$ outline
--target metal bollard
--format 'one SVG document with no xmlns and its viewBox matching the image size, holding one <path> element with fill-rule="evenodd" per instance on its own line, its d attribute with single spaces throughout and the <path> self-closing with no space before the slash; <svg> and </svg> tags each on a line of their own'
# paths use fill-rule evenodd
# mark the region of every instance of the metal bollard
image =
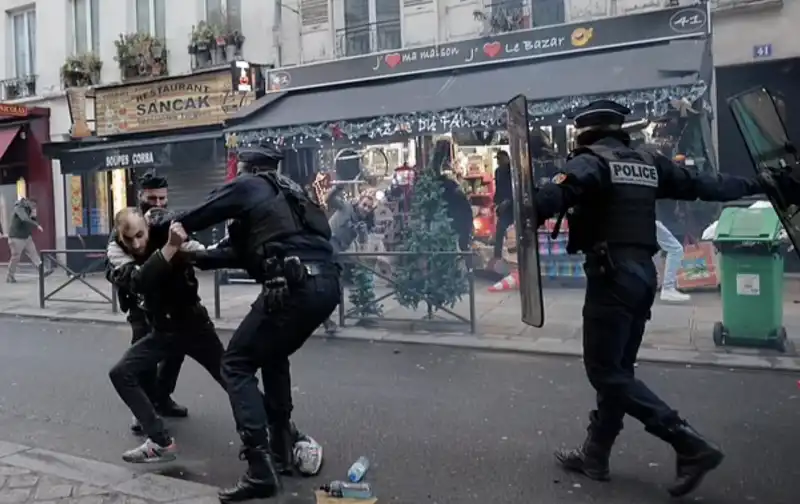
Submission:
<svg viewBox="0 0 800 504">
<path fill-rule="evenodd" d="M 221 274 L 219 270 L 214 270 L 213 294 L 214 298 L 214 313 L 215 319 L 221 319 L 221 313 L 220 286 L 220 276 Z"/>
<path fill-rule="evenodd" d="M 44 265 L 44 261 L 48 254 L 43 254 L 41 257 L 40 264 L 38 265 L 38 269 L 39 297 L 39 301 L 40 309 L 45 309 L 45 278 L 44 274 L 45 270 Z"/>
</svg>

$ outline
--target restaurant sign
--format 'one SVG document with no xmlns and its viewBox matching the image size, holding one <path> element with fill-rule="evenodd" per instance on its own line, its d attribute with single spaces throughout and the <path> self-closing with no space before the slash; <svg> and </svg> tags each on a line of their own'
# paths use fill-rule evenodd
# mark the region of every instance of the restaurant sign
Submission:
<svg viewBox="0 0 800 504">
<path fill-rule="evenodd" d="M 97 136 L 104 136 L 138 132 L 156 131 L 221 124 L 229 117 L 255 100 L 255 92 L 232 91 L 230 70 L 199 74 L 99 89 L 95 91 L 95 114 Z"/>
<path fill-rule="evenodd" d="M 675 7 L 631 15 L 610 17 L 574 23 L 533 28 L 455 42 L 379 53 L 272 70 L 267 71 L 267 91 L 272 92 L 310 88 L 408 75 L 421 74 L 450 69 L 483 66 L 514 61 L 563 56 L 570 54 L 634 46 L 684 38 L 709 36 L 710 31 L 708 5 L 698 5 L 690 7 Z"/>
</svg>

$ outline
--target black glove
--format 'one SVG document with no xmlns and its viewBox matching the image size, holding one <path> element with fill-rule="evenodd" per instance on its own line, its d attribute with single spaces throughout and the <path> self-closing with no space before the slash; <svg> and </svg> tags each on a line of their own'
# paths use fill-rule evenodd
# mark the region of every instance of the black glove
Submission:
<svg viewBox="0 0 800 504">
<path fill-rule="evenodd" d="M 263 285 L 264 308 L 266 313 L 270 313 L 282 309 L 285 300 L 289 295 L 289 286 L 284 269 L 284 262 L 283 258 L 274 257 L 264 261 L 265 275 L 266 280 Z"/>
<path fill-rule="evenodd" d="M 306 268 L 302 263 L 299 258 L 295 256 L 292 256 L 285 259 L 283 266 L 284 275 L 289 286 L 297 286 L 303 284 L 307 278 L 307 272 Z"/>
</svg>

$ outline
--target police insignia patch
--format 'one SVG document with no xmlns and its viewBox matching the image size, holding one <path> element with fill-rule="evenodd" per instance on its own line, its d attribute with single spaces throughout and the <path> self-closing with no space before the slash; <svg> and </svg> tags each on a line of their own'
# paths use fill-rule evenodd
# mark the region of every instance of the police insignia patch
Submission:
<svg viewBox="0 0 800 504">
<path fill-rule="evenodd" d="M 564 182 L 567 178 L 566 174 L 562 173 L 557 173 L 559 174 L 554 175 L 552 179 L 552 182 L 556 184 L 560 184 Z"/>
</svg>

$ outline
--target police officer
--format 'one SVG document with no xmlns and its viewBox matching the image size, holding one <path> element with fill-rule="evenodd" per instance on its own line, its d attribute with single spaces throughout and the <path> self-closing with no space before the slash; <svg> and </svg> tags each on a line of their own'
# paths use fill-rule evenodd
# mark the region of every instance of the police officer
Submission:
<svg viewBox="0 0 800 504">
<path fill-rule="evenodd" d="M 221 247 L 196 255 L 197 266 L 207 268 L 210 262 L 217 261 L 217 267 L 241 266 L 264 288 L 234 334 L 222 360 L 222 371 L 243 445 L 242 455 L 249 465 L 247 472 L 234 487 L 220 492 L 222 502 L 235 502 L 258 498 L 268 498 L 279 493 L 281 486 L 278 471 L 292 462 L 292 448 L 299 435 L 291 421 L 292 402 L 289 358 L 332 313 L 339 301 L 339 267 L 334 261 L 330 242 L 331 232 L 324 212 L 298 184 L 278 173 L 278 166 L 283 157 L 281 151 L 266 142 L 240 149 L 238 153 L 240 176 L 211 194 L 208 202 L 175 217 L 189 234 L 230 219 L 235 220 L 228 228 L 229 247 Z M 259 392 L 256 372 L 261 369 L 266 407 Z"/>
<path fill-rule="evenodd" d="M 590 382 L 597 392 L 597 408 L 591 412 L 587 439 L 575 450 L 560 450 L 554 455 L 562 466 L 597 480 L 609 480 L 609 458 L 613 443 L 623 427 L 623 417 L 627 414 L 643 423 L 647 432 L 670 444 L 677 453 L 677 476 L 668 490 L 672 496 L 682 496 L 694 490 L 705 475 L 721 463 L 724 455 L 716 445 L 705 439 L 671 408 L 634 375 L 634 366 L 656 291 L 656 269 L 652 259 L 657 250 L 655 205 L 657 199 L 721 201 L 733 200 L 762 192 L 759 180 L 713 174 L 704 174 L 674 165 L 665 156 L 632 149 L 629 135 L 620 129 L 630 109 L 611 101 L 599 101 L 590 104 L 574 116 L 578 147 L 571 153 L 563 169 L 553 177 L 553 183 L 544 185 L 536 195 L 539 223 L 552 216 L 568 214 L 570 232 L 568 253 L 585 253 L 587 283 L 583 319 L 583 348 L 585 369 Z"/>
<path fill-rule="evenodd" d="M 171 397 L 176 387 L 178 378 L 185 356 L 179 353 L 168 357 L 155 368 L 146 371 L 141 378 L 142 386 L 161 416 L 182 418 L 188 416 L 188 409 L 176 403 Z M 168 180 L 153 171 L 149 171 L 139 178 L 138 207 L 143 215 L 153 208 L 165 209 L 168 204 Z M 150 328 L 143 310 L 139 305 L 136 296 L 119 286 L 118 291 L 121 309 L 128 312 L 127 319 L 132 329 L 132 345 L 150 333 Z M 110 271 L 131 261 L 133 257 L 121 246 L 116 231 L 113 231 L 108 244 L 106 257 Z M 130 428 L 136 435 L 141 435 L 145 432 L 140 424 L 135 418 Z"/>
</svg>

